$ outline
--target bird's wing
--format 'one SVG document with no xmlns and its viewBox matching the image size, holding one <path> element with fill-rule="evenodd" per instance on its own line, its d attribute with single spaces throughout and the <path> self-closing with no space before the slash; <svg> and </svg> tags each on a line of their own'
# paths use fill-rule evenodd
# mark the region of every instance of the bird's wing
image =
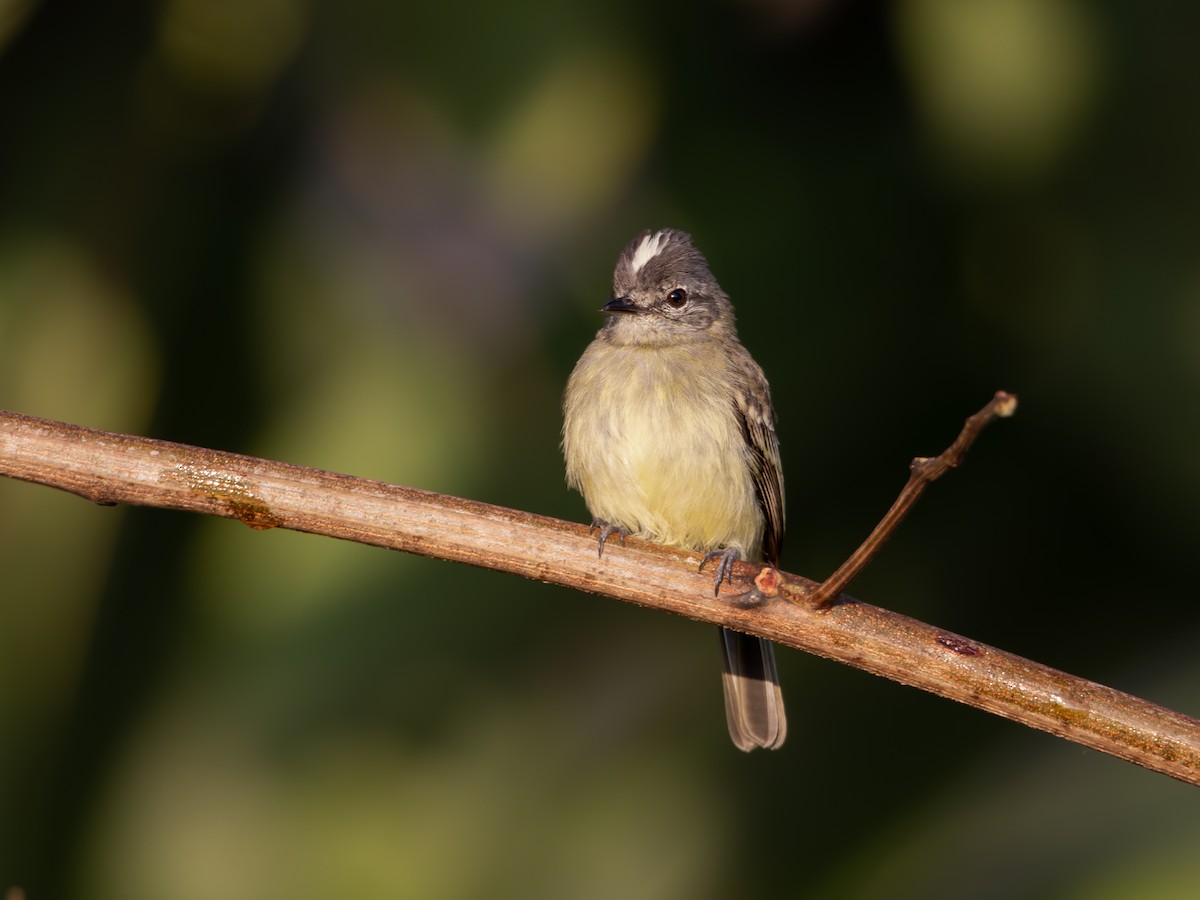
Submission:
<svg viewBox="0 0 1200 900">
<path fill-rule="evenodd" d="M 774 425 L 774 412 L 771 404 L 769 388 L 762 370 L 744 350 L 744 356 L 737 360 L 736 366 L 742 376 L 736 398 L 736 409 L 749 452 L 752 476 L 760 506 L 764 515 L 763 561 L 774 566 L 779 562 L 785 523 L 783 483 L 779 447 Z"/>
</svg>

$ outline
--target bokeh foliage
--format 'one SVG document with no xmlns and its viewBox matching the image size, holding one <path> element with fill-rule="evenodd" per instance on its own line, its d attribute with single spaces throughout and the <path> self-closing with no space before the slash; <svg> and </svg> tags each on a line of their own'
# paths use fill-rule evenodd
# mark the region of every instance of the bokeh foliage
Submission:
<svg viewBox="0 0 1200 900">
<path fill-rule="evenodd" d="M 988 431 L 960 472 L 939 483 L 853 591 L 860 597 L 1194 714 L 1200 711 L 1197 509 L 1200 505 L 1200 68 L 1194 64 L 1195 11 L 1082 0 L 735 0 L 714 4 L 525 0 L 452 4 L 306 0 L 0 0 L 0 408 L 265 456 L 581 519 L 584 506 L 563 487 L 557 444 L 561 385 L 596 327 L 615 253 L 644 226 L 691 229 L 738 308 L 743 337 L 772 379 L 790 499 L 785 567 L 818 578 L 838 564 L 891 501 L 911 456 L 936 452 L 998 387 L 1021 394 L 1019 416 Z M 796 652 L 780 653 L 792 731 L 782 752 L 742 757 L 724 737 L 715 642 L 706 627 L 512 578 L 330 541 L 153 510 L 101 509 L 29 484 L 0 483 L 0 888 L 19 883 L 33 898 L 600 897 L 1189 897 L 1199 877 L 1194 789 L 1056 740 Z"/>
</svg>

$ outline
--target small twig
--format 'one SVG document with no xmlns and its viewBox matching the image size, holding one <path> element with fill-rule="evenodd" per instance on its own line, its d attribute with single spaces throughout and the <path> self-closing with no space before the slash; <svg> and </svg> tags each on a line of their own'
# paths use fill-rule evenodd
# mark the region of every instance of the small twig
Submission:
<svg viewBox="0 0 1200 900">
<path fill-rule="evenodd" d="M 766 600 L 753 608 L 711 595 L 712 579 L 696 571 L 700 556 L 628 538 L 628 546 L 610 543 L 602 560 L 596 556 L 596 539 L 586 526 L 468 500 L 276 462 L 127 435 L 114 434 L 0 411 L 0 474 L 64 489 L 100 503 L 126 503 L 184 510 L 233 518 L 263 532 L 276 526 L 505 571 L 714 623 L 829 658 L 1054 734 L 1192 784 L 1200 785 L 1200 720 L 848 597 L 824 613 L 802 601 L 818 586 L 801 577 L 738 562 L 731 591 L 745 591 L 756 574 Z M 6 584 L 0 572 L 0 594 L 8 603 L 25 601 Z M 421 602 L 438 602 L 436 591 Z"/>
<path fill-rule="evenodd" d="M 1017 399 L 1015 395 L 999 391 L 987 405 L 967 419 L 961 432 L 952 444 L 938 456 L 932 458 L 918 457 L 910 463 L 910 477 L 890 509 L 856 551 L 806 599 L 817 609 L 828 608 L 873 559 L 928 486 L 951 468 L 957 467 L 983 428 L 995 418 L 1012 416 L 1017 406 Z"/>
</svg>

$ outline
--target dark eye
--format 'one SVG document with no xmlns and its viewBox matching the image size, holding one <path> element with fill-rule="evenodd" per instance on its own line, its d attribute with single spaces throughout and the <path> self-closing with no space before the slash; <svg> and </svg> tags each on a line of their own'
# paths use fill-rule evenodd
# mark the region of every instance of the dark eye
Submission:
<svg viewBox="0 0 1200 900">
<path fill-rule="evenodd" d="M 676 288 L 667 295 L 666 301 L 669 306 L 676 309 L 682 308 L 686 304 L 688 299 L 686 290 L 680 288 Z"/>
</svg>

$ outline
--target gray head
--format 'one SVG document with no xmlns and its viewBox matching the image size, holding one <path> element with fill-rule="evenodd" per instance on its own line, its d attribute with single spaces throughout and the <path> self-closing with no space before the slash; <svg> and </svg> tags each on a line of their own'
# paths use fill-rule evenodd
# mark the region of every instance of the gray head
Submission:
<svg viewBox="0 0 1200 900">
<path fill-rule="evenodd" d="M 604 327 L 610 339 L 625 343 L 674 343 L 735 334 L 733 306 L 712 274 L 704 257 L 694 246 L 690 234 L 674 229 L 664 229 L 656 232 L 644 231 L 620 253 L 613 276 L 613 299 L 602 308 L 612 316 Z"/>
</svg>

